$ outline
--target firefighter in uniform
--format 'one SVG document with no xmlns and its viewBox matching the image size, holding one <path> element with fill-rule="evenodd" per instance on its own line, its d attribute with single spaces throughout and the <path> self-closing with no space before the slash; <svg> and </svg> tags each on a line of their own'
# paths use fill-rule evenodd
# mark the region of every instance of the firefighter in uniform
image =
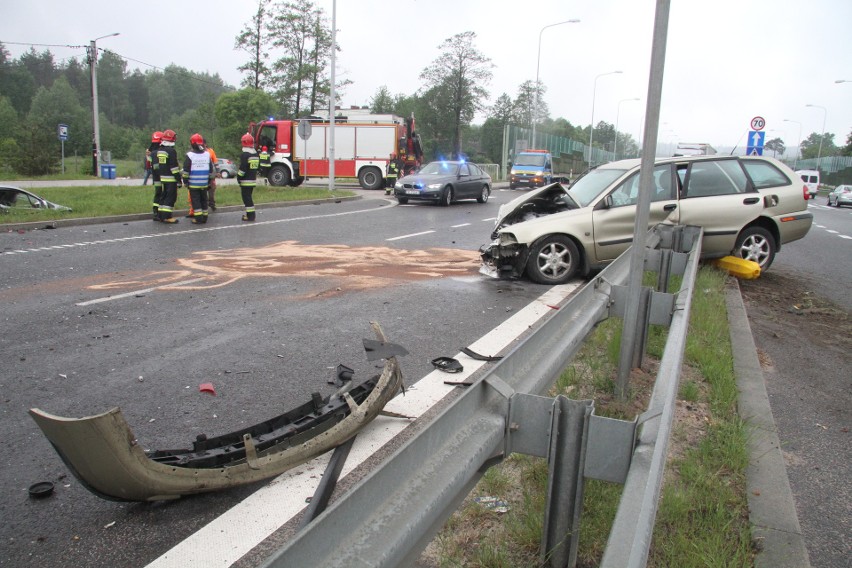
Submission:
<svg viewBox="0 0 852 568">
<path fill-rule="evenodd" d="M 184 161 L 182 174 L 184 183 L 188 188 L 193 216 L 191 220 L 192 224 L 203 224 L 207 222 L 208 214 L 208 190 L 211 180 L 215 176 L 213 164 L 209 153 L 203 146 L 204 141 L 202 136 L 197 133 L 190 137 L 191 150 L 187 153 Z"/>
<path fill-rule="evenodd" d="M 163 132 L 162 140 L 157 153 L 157 162 L 163 190 L 161 199 L 158 204 L 158 220 L 167 223 L 177 223 L 179 219 L 173 218 L 173 212 L 177 197 L 177 189 L 181 184 L 180 169 L 175 148 L 176 133 L 169 129 Z"/>
<path fill-rule="evenodd" d="M 153 213 L 153 220 L 158 220 L 158 211 L 159 203 L 162 198 L 162 183 L 160 179 L 159 168 L 157 153 L 160 147 L 163 133 L 158 130 L 152 134 L 151 144 L 146 152 L 146 160 L 151 163 L 152 171 L 151 170 L 152 182 L 155 190 L 152 207 Z"/>
<path fill-rule="evenodd" d="M 212 212 L 216 210 L 215 192 L 217 183 L 216 172 L 217 156 L 215 152 L 208 144 L 205 139 L 203 142 L 204 148 L 210 155 L 211 161 L 214 167 L 213 176 L 210 181 L 209 194 L 208 196 L 209 208 Z"/>
<path fill-rule="evenodd" d="M 252 194 L 257 182 L 257 176 L 260 160 L 254 149 L 254 138 L 248 133 L 241 137 L 242 150 L 237 175 L 237 181 L 240 187 L 241 195 L 245 208 L 245 213 L 242 217 L 242 220 L 251 222 L 255 221 L 256 215 Z"/>
<path fill-rule="evenodd" d="M 385 187 L 386 195 L 390 195 L 393 191 L 396 182 L 399 176 L 399 172 L 400 170 L 398 161 L 395 155 L 391 153 L 387 169 L 386 185 Z"/>
<path fill-rule="evenodd" d="M 268 185 L 268 175 L 271 164 L 270 157 L 267 146 L 262 146 L 261 151 L 259 155 L 259 175 L 264 178 L 264 185 Z"/>
</svg>

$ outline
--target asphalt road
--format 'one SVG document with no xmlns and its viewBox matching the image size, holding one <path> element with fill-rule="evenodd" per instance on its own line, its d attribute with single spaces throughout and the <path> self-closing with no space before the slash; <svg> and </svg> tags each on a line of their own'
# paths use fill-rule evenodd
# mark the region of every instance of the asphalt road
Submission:
<svg viewBox="0 0 852 568">
<path fill-rule="evenodd" d="M 148 220 L 0 234 L 0 299 L 5 332 L 0 342 L 4 371 L 0 386 L 4 394 L 0 432 L 3 438 L 0 502 L 4 548 L 0 566 L 144 566 L 254 492 L 256 486 L 155 504 L 109 502 L 92 495 L 73 477 L 26 412 L 33 406 L 59 416 L 81 417 L 120 407 L 142 447 L 162 449 L 188 447 L 198 434 L 219 435 L 274 416 L 308 400 L 312 391 L 327 395 L 337 389 L 328 383 L 339 363 L 354 368 L 356 381 L 376 374 L 375 364 L 366 362 L 361 339 L 372 336 L 368 322 L 379 321 L 390 340 L 405 346 L 411 353 L 400 362 L 409 385 L 433 370 L 431 358 L 455 354 L 532 302 L 550 287 L 490 280 L 478 274 L 478 247 L 487 241 L 499 203 L 515 195 L 499 191 L 489 203 L 463 202 L 444 208 L 427 205 L 398 206 L 375 191 L 362 200 L 259 211 L 257 224 L 241 223 L 239 212 L 219 212 L 202 228 L 183 221 L 171 227 Z M 26 488 L 38 481 L 54 482 L 54 496 L 41 500 L 29 499 Z M 213 383 L 217 395 L 199 392 L 200 383 Z"/>
<path fill-rule="evenodd" d="M 755 342 L 764 372 L 771 407 L 775 419 L 800 522 L 812 566 L 819 568 L 847 568 L 852 565 L 852 545 L 848 536 L 852 530 L 852 498 L 849 481 L 852 477 L 852 446 L 849 433 L 852 422 L 852 326 L 849 319 L 852 295 L 852 209 L 827 208 L 822 196 L 808 206 L 814 214 L 814 225 L 806 238 L 784 247 L 769 272 L 756 281 L 741 284 Z"/>
<path fill-rule="evenodd" d="M 547 290 L 545 286 L 491 281 L 476 274 L 476 248 L 487 241 L 497 206 L 516 194 L 498 190 L 486 206 L 467 201 L 445 208 L 417 205 L 397 207 L 376 192 L 360 192 L 367 200 L 261 211 L 256 225 L 241 224 L 238 212 L 215 214 L 207 226 L 169 226 L 143 221 L 0 234 L 0 299 L 5 330 L 0 345 L 5 370 L 0 385 L 4 394 L 0 434 L 4 436 L 0 496 L 2 566 L 144 566 L 254 493 L 256 486 L 175 501 L 147 504 L 106 502 L 80 487 L 26 413 L 33 406 L 64 416 L 85 416 L 120 406 L 139 441 L 146 447 L 187 447 L 197 433 L 218 434 L 279 414 L 316 391 L 327 394 L 335 388 L 327 383 L 339 362 L 356 369 L 356 378 L 372 375 L 375 367 L 365 361 L 360 338 L 370 337 L 368 321 L 380 321 L 389 337 L 412 352 L 401 362 L 409 385 L 432 370 L 431 358 L 452 354 L 487 333 Z M 767 384 L 813 566 L 849 566 L 849 454 L 849 352 L 814 349 L 752 303 L 748 310 L 758 346 L 769 358 Z M 785 247 L 771 270 L 850 309 L 850 210 L 835 210 L 811 203 L 817 222 L 808 238 Z M 56 483 L 55 495 L 42 501 L 27 498 L 26 487 L 42 479 Z M 198 392 L 204 382 L 214 383 L 216 396 Z"/>
</svg>

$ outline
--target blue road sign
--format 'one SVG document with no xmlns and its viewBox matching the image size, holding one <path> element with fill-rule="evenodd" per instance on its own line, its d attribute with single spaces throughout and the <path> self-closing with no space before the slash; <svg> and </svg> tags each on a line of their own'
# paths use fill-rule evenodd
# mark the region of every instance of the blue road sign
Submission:
<svg viewBox="0 0 852 568">
<path fill-rule="evenodd" d="M 59 140 L 64 141 L 68 140 L 68 126 L 64 124 L 59 124 L 58 127 L 58 134 Z"/>
<path fill-rule="evenodd" d="M 764 144 L 765 136 L 765 132 L 761 131 L 750 131 L 748 139 L 748 146 L 754 147 L 763 148 Z"/>
<path fill-rule="evenodd" d="M 746 155 L 751 156 L 762 156 L 764 147 L 762 146 L 748 146 L 746 151 Z"/>
</svg>

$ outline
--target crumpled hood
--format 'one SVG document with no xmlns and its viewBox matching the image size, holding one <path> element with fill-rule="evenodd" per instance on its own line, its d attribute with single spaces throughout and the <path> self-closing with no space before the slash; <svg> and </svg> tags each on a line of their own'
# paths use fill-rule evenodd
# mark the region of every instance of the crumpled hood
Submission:
<svg viewBox="0 0 852 568">
<path fill-rule="evenodd" d="M 533 218 L 573 209 L 579 209 L 578 204 L 571 198 L 567 189 L 559 183 L 555 183 L 527 192 L 499 208 L 495 228 L 529 220 Z"/>
</svg>

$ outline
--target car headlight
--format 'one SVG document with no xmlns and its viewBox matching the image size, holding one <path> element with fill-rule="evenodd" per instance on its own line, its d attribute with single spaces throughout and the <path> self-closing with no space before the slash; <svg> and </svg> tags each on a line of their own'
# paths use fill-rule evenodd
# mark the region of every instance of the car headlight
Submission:
<svg viewBox="0 0 852 568">
<path fill-rule="evenodd" d="M 542 171 L 538 171 L 534 174 L 537 176 L 541 176 L 544 175 L 544 172 Z"/>
<path fill-rule="evenodd" d="M 395 183 L 394 188 L 397 189 L 401 189 L 403 186 L 403 184 L 399 181 Z"/>
<path fill-rule="evenodd" d="M 499 234 L 498 238 L 501 246 L 509 245 L 518 243 L 517 239 L 513 233 L 508 232 L 504 232 Z"/>
<path fill-rule="evenodd" d="M 431 184 L 428 184 L 427 187 L 429 189 L 439 189 L 444 186 L 443 185 L 442 183 L 435 183 Z"/>
<path fill-rule="evenodd" d="M 517 172 L 514 168 L 510 170 L 510 174 L 513 175 L 517 175 Z"/>
</svg>

